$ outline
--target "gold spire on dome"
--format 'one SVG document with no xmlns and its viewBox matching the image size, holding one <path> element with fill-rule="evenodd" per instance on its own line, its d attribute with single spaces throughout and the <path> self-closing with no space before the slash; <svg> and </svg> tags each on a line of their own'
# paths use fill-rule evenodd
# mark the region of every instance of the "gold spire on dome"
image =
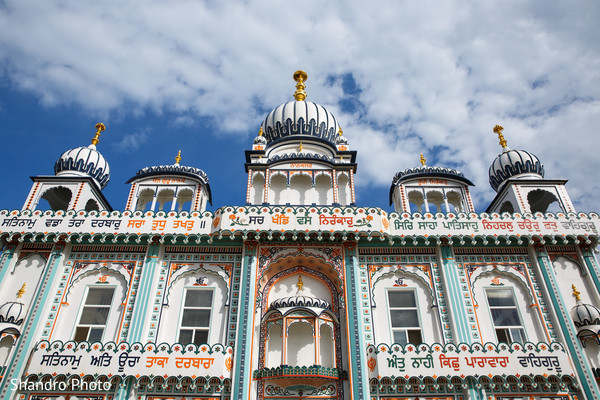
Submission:
<svg viewBox="0 0 600 400">
<path fill-rule="evenodd" d="M 301 275 L 299 275 L 297 284 L 296 286 L 298 287 L 298 291 L 302 291 L 303 289 L 304 284 L 303 283 Z"/>
<path fill-rule="evenodd" d="M 307 75 L 305 71 L 301 70 L 297 70 L 293 75 L 293 79 L 297 82 L 296 87 L 296 92 L 294 93 L 294 97 L 296 101 L 304 101 L 307 96 L 305 90 L 306 87 L 304 83 L 307 79 Z"/>
<path fill-rule="evenodd" d="M 339 130 L 338 132 L 339 136 L 343 136 L 343 132 L 341 127 L 340 125 Z"/>
<path fill-rule="evenodd" d="M 495 125 L 493 129 L 493 132 L 497 134 L 499 139 L 499 144 L 503 147 L 501 148 L 506 149 L 507 147 L 507 143 L 502 133 L 502 132 L 504 128 L 503 127 L 499 125 Z"/>
<path fill-rule="evenodd" d="M 426 160 L 423 154 L 424 153 L 420 153 L 420 162 L 422 166 L 425 166 L 426 164 Z"/>
<path fill-rule="evenodd" d="M 21 288 L 18 290 L 17 295 L 17 299 L 21 299 L 24 293 L 25 293 L 26 283 L 27 282 L 24 282 Z"/>
<path fill-rule="evenodd" d="M 261 124 L 259 131 L 258 136 L 263 136 L 263 131 L 262 126 Z"/>
<path fill-rule="evenodd" d="M 580 292 L 579 292 L 574 284 L 572 284 L 572 288 L 573 292 L 572 293 L 576 300 L 577 301 L 581 301 Z"/>
<path fill-rule="evenodd" d="M 298 150 L 298 152 L 301 152 L 303 150 L 303 146 L 302 142 L 300 142 Z"/>
<path fill-rule="evenodd" d="M 179 165 L 180 162 L 182 158 L 181 157 L 181 150 L 179 150 L 177 156 L 175 158 L 175 164 Z"/>
<path fill-rule="evenodd" d="M 100 122 L 95 125 L 95 127 L 97 130 L 93 139 L 92 140 L 92 145 L 96 146 L 99 142 L 99 138 L 102 131 L 103 132 L 105 130 L 105 126 L 104 124 Z"/>
</svg>

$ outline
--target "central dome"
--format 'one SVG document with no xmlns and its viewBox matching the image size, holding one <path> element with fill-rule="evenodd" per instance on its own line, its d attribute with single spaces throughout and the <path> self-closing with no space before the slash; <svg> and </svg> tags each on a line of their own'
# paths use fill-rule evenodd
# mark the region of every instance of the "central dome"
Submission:
<svg viewBox="0 0 600 400">
<path fill-rule="evenodd" d="M 315 139 L 327 142 L 335 145 L 336 138 L 339 130 L 339 126 L 335 117 L 326 109 L 322 106 L 309 101 L 305 101 L 306 95 L 304 91 L 305 86 L 303 82 L 308 78 L 304 71 L 298 71 L 293 75 L 297 83 L 294 96 L 296 100 L 285 103 L 277 107 L 268 114 L 261 126 L 268 146 L 284 138 Z"/>
</svg>

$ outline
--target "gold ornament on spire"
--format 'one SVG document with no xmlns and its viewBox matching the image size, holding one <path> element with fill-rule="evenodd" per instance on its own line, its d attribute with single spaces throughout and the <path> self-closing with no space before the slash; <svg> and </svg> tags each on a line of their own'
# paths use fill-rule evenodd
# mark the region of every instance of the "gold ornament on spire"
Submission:
<svg viewBox="0 0 600 400">
<path fill-rule="evenodd" d="M 581 301 L 580 292 L 579 292 L 574 284 L 572 284 L 572 288 L 573 292 L 572 293 L 576 300 L 577 301 Z"/>
<path fill-rule="evenodd" d="M 21 288 L 18 290 L 17 295 L 17 299 L 21 299 L 24 293 L 25 293 L 26 283 L 27 282 L 24 282 Z"/>
<path fill-rule="evenodd" d="M 303 289 L 304 284 L 303 283 L 301 275 L 299 275 L 297 284 L 296 286 L 298 287 L 298 291 L 302 291 Z"/>
<path fill-rule="evenodd" d="M 259 130 L 258 136 L 263 136 L 263 133 L 262 124 Z"/>
<path fill-rule="evenodd" d="M 307 75 L 305 71 L 301 70 L 297 70 L 293 75 L 293 79 L 297 82 L 296 87 L 296 92 L 294 93 L 294 97 L 296 101 L 304 101 L 307 96 L 305 90 L 306 87 L 304 83 L 307 79 Z"/>
<path fill-rule="evenodd" d="M 181 160 L 181 150 L 179 150 L 177 156 L 175 158 L 175 162 L 178 166 Z"/>
<path fill-rule="evenodd" d="M 497 134 L 499 139 L 499 144 L 503 147 L 501 148 L 506 149 L 507 147 L 507 143 L 502 133 L 502 132 L 504 128 L 503 127 L 499 125 L 495 125 L 493 129 L 493 132 Z"/>
<path fill-rule="evenodd" d="M 338 132 L 339 136 L 343 136 L 343 132 L 341 127 L 339 127 L 339 131 Z"/>
<path fill-rule="evenodd" d="M 97 130 L 93 139 L 92 140 L 92 145 L 96 146 L 99 142 L 99 138 L 102 131 L 103 132 L 105 129 L 105 125 L 102 123 L 98 123 L 94 126 Z"/>
<path fill-rule="evenodd" d="M 300 142 L 298 150 L 298 152 L 301 152 L 303 150 L 303 146 L 302 142 Z"/>
<path fill-rule="evenodd" d="M 426 160 L 423 154 L 424 153 L 420 153 L 420 162 L 422 166 L 425 166 L 426 164 Z"/>
</svg>

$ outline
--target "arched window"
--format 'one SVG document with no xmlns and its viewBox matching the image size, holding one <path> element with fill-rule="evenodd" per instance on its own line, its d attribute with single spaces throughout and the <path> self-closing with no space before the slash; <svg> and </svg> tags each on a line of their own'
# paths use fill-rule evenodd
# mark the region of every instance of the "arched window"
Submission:
<svg viewBox="0 0 600 400">
<path fill-rule="evenodd" d="M 503 202 L 500 208 L 500 213 L 508 212 L 509 213 L 514 213 L 514 208 L 513 204 L 509 201 L 504 201 L 506 202 Z"/>
<path fill-rule="evenodd" d="M 86 204 L 85 207 L 85 211 L 89 212 L 90 211 L 98 211 L 99 209 L 98 203 L 93 199 L 89 199 Z"/>
<path fill-rule="evenodd" d="M 338 201 L 341 206 L 346 206 L 350 204 L 351 200 L 350 195 L 349 180 L 347 174 L 340 174 L 338 177 Z"/>
<path fill-rule="evenodd" d="M 253 176 L 250 200 L 251 198 L 251 203 L 255 205 L 259 205 L 263 203 L 264 195 L 265 179 L 263 174 L 259 173 Z"/>
<path fill-rule="evenodd" d="M 138 199 L 136 207 L 136 211 L 148 211 L 152 210 L 152 205 L 154 197 L 154 190 L 149 188 L 141 190 L 138 196 Z"/>
<path fill-rule="evenodd" d="M 280 173 L 276 175 L 272 176 L 269 191 L 270 189 L 269 196 L 269 204 L 280 204 L 283 199 L 282 196 L 287 186 L 286 177 Z"/>
<path fill-rule="evenodd" d="M 317 205 L 327 205 L 333 203 L 333 186 L 330 175 L 324 174 L 319 174 L 315 179 L 315 184 L 316 190 L 318 194 L 318 201 Z"/>
<path fill-rule="evenodd" d="M 557 206 L 558 210 L 564 212 L 555 194 L 554 194 L 549 191 L 541 189 L 537 189 L 528 193 L 527 197 L 531 212 L 533 213 L 538 212 L 547 213 L 551 204 L 556 203 L 554 209 L 555 211 Z"/>
<path fill-rule="evenodd" d="M 62 186 L 50 188 L 43 193 L 38 204 L 37 209 L 41 210 L 45 210 L 50 209 L 54 211 L 63 210 L 67 210 L 71 200 L 72 196 L 71 190 L 67 188 Z"/>
<path fill-rule="evenodd" d="M 163 211 L 167 212 L 171 211 L 174 206 L 173 202 L 174 200 L 175 194 L 174 190 L 170 189 L 164 189 L 159 192 L 157 197 L 158 207 L 158 211 L 165 210 Z"/>
<path fill-rule="evenodd" d="M 305 205 L 306 193 L 312 188 L 311 180 L 310 176 L 302 174 L 294 174 L 290 180 L 290 191 L 289 197 L 286 202 L 292 205 Z"/>
<path fill-rule="evenodd" d="M 177 211 L 180 212 L 184 210 L 189 211 L 191 211 L 191 205 L 190 205 L 193 198 L 193 191 L 190 189 L 181 189 L 177 194 Z"/>
<path fill-rule="evenodd" d="M 410 212 L 414 213 L 417 212 L 421 213 L 424 212 L 424 199 L 422 191 L 418 191 L 413 190 L 408 193 L 408 199 L 410 208 Z"/>
</svg>

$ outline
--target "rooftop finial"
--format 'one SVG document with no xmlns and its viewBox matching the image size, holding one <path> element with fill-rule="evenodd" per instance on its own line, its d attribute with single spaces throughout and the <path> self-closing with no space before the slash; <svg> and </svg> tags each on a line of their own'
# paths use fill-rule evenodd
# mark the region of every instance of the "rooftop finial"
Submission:
<svg viewBox="0 0 600 400">
<path fill-rule="evenodd" d="M 263 136 L 263 133 L 262 124 L 259 130 L 258 136 Z"/>
<path fill-rule="evenodd" d="M 17 299 L 21 299 L 24 293 L 25 293 L 26 283 L 27 282 L 24 282 L 21 288 L 18 290 L 17 295 Z"/>
<path fill-rule="evenodd" d="M 572 284 L 572 288 L 573 292 L 572 293 L 576 300 L 577 301 L 581 301 L 580 292 L 579 292 L 574 284 Z"/>
<path fill-rule="evenodd" d="M 298 150 L 298 152 L 302 152 L 303 148 L 303 146 L 302 142 L 300 142 Z"/>
<path fill-rule="evenodd" d="M 493 129 L 493 132 L 497 134 L 499 139 L 499 144 L 503 147 L 501 148 L 506 149 L 507 147 L 507 143 L 502 133 L 502 132 L 504 128 L 503 127 L 499 125 L 495 125 Z"/>
<path fill-rule="evenodd" d="M 420 163 L 423 165 L 421 166 L 425 166 L 426 164 L 426 160 L 422 152 L 420 155 Z"/>
<path fill-rule="evenodd" d="M 303 101 L 305 100 L 307 96 L 305 91 L 304 90 L 306 87 L 304 83 L 307 79 L 307 75 L 305 71 L 301 70 L 297 70 L 293 75 L 293 79 L 297 82 L 296 87 L 296 91 L 294 94 L 294 98 L 298 101 Z"/>
<path fill-rule="evenodd" d="M 177 156 L 175 158 L 175 162 L 178 166 L 181 160 L 181 150 L 179 150 Z"/>
<path fill-rule="evenodd" d="M 98 123 L 94 126 L 97 130 L 93 139 L 92 140 L 92 145 L 94 145 L 94 146 L 98 144 L 100 135 L 105 129 L 105 125 L 102 123 Z"/>
<path fill-rule="evenodd" d="M 340 125 L 339 130 L 338 132 L 339 136 L 343 136 L 343 132 L 341 127 Z"/>
<path fill-rule="evenodd" d="M 303 283 L 301 275 L 299 275 L 297 284 L 296 286 L 298 287 L 298 291 L 302 291 L 303 289 L 304 284 Z"/>
</svg>

